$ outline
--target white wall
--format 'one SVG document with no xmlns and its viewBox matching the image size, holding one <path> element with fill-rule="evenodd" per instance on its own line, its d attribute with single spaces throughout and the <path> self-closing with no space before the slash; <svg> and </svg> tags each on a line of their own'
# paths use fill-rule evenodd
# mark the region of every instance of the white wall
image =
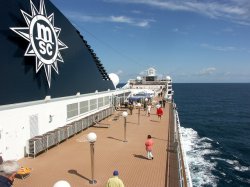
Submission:
<svg viewBox="0 0 250 187">
<path fill-rule="evenodd" d="M 93 94 L 88 94 L 77 96 L 73 96 L 62 98 L 53 99 L 46 101 L 45 100 L 19 104 L 0 106 L 0 154 L 4 160 L 11 159 L 18 159 L 23 158 L 25 153 L 25 149 L 28 139 L 33 138 L 30 135 L 30 116 L 34 115 L 38 115 L 38 123 L 39 135 L 40 135 L 57 128 L 73 122 L 92 114 L 98 111 L 109 107 L 110 105 L 103 106 L 103 107 L 93 111 L 88 112 L 70 119 L 67 119 L 67 105 L 100 97 L 110 96 L 120 94 L 125 92 L 129 90 L 118 90 L 114 91 L 101 92 Z M 50 121 L 50 115 L 52 115 L 52 121 Z"/>
</svg>

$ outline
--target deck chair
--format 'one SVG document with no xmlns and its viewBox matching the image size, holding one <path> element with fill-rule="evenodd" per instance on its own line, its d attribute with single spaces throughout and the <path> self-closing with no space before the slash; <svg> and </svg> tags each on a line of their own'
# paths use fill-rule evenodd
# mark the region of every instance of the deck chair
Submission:
<svg viewBox="0 0 250 187">
<path fill-rule="evenodd" d="M 95 116 L 95 118 L 94 123 L 95 123 L 93 127 L 102 128 L 109 128 L 110 125 L 108 124 L 104 124 L 99 122 L 99 120 L 98 116 Z"/>
<path fill-rule="evenodd" d="M 31 170 L 33 169 L 26 167 L 21 167 L 18 171 L 16 175 L 16 178 L 24 179 L 31 175 Z"/>
</svg>

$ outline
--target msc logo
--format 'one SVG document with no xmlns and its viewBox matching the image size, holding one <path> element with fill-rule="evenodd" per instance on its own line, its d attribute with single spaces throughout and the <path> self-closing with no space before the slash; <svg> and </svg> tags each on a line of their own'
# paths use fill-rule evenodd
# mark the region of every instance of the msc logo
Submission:
<svg viewBox="0 0 250 187">
<path fill-rule="evenodd" d="M 49 88 L 51 84 L 51 66 L 55 70 L 57 74 L 59 74 L 57 61 L 64 62 L 60 53 L 60 50 L 68 48 L 63 42 L 58 39 L 61 29 L 54 26 L 54 13 L 47 17 L 47 15 L 45 7 L 44 0 L 41 0 L 40 3 L 39 12 L 36 8 L 31 0 L 30 3 L 32 15 L 30 15 L 25 12 L 21 10 L 23 16 L 26 22 L 28 27 L 11 27 L 10 29 L 22 37 L 30 42 L 28 47 L 24 55 L 25 56 L 36 56 L 36 73 L 41 69 L 39 68 L 44 67 Z"/>
</svg>

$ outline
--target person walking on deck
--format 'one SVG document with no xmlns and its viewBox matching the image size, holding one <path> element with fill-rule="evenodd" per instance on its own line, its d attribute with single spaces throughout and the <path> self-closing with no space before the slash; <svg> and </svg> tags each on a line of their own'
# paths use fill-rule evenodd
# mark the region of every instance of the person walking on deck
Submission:
<svg viewBox="0 0 250 187">
<path fill-rule="evenodd" d="M 150 103 L 147 105 L 147 114 L 149 118 L 150 116 L 151 111 L 151 107 L 152 107 Z"/>
<path fill-rule="evenodd" d="M 166 102 L 165 98 L 164 100 L 163 98 L 163 108 L 165 108 Z"/>
<path fill-rule="evenodd" d="M 162 120 L 161 119 L 162 114 L 163 116 L 163 110 L 159 104 L 157 108 L 157 113 L 158 119 Z"/>
<path fill-rule="evenodd" d="M 123 181 L 118 177 L 119 173 L 116 169 L 113 173 L 113 177 L 109 178 L 107 182 L 106 187 L 124 187 Z"/>
<path fill-rule="evenodd" d="M 130 111 L 130 115 L 134 114 L 133 113 L 133 109 L 134 107 L 133 103 L 129 103 L 128 107 Z"/>
<path fill-rule="evenodd" d="M 153 159 L 152 149 L 153 145 L 153 141 L 151 135 L 149 135 L 148 134 L 147 139 L 145 143 L 147 154 L 147 158 L 150 159 L 148 160 Z"/>
</svg>

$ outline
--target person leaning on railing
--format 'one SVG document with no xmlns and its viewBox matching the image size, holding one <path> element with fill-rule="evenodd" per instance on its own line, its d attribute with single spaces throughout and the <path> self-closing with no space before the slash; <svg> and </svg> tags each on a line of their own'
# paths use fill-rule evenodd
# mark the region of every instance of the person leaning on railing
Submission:
<svg viewBox="0 0 250 187">
<path fill-rule="evenodd" d="M 1 164 L 0 165 L 0 187 L 11 187 L 14 181 L 15 177 L 16 174 L 20 167 L 20 166 L 17 161 L 11 160 L 7 160 L 9 161 L 5 161 Z"/>
</svg>

